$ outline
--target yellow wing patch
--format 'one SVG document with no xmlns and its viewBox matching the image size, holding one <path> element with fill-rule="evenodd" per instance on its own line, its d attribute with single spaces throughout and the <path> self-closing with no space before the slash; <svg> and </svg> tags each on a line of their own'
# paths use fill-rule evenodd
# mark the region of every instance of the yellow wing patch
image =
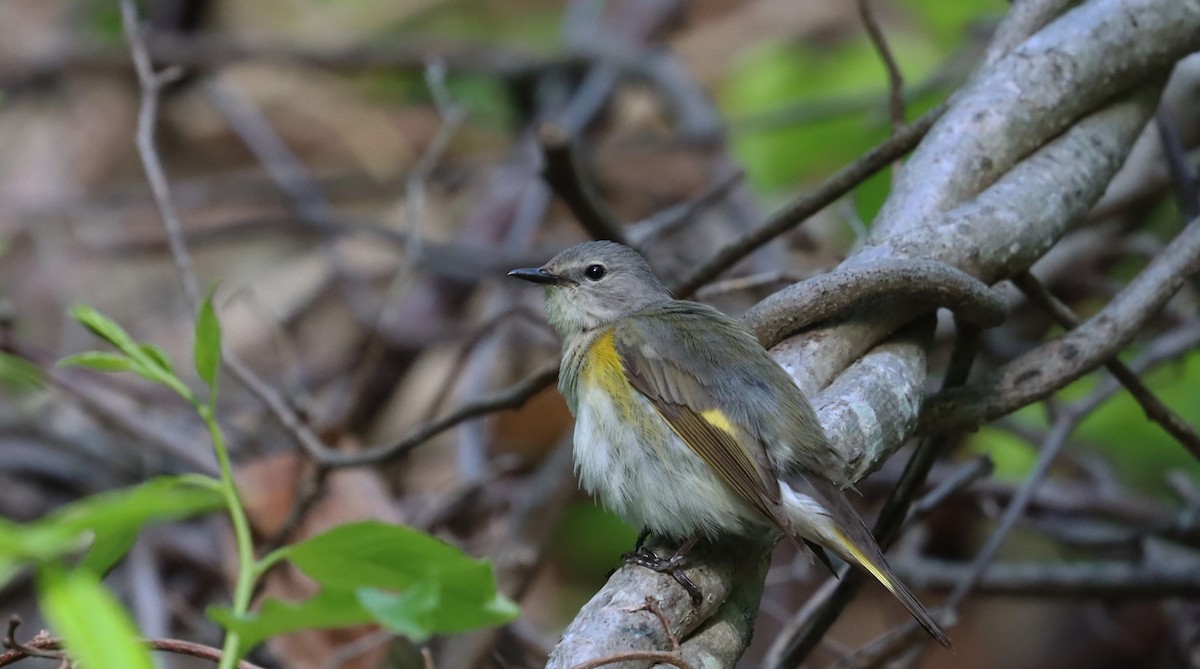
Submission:
<svg viewBox="0 0 1200 669">
<path fill-rule="evenodd" d="M 711 426 L 725 433 L 736 437 L 736 430 L 726 415 L 719 409 L 710 409 L 700 412 L 701 418 Z"/>
</svg>

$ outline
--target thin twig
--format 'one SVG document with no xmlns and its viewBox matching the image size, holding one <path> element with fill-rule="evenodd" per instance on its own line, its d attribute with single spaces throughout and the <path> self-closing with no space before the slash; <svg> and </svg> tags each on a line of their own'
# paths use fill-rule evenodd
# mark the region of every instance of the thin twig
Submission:
<svg viewBox="0 0 1200 669">
<path fill-rule="evenodd" d="M 1171 178 L 1174 185 L 1177 203 L 1185 221 L 1191 220 L 1200 215 L 1200 178 L 1192 164 L 1188 161 L 1186 148 L 1182 140 L 1177 119 L 1168 109 L 1160 104 L 1155 116 L 1156 124 Z"/>
<path fill-rule="evenodd" d="M 1151 390 L 1145 385 L 1131 369 L 1114 356 L 1103 364 L 1119 382 L 1124 386 L 1143 409 L 1148 419 L 1157 423 L 1189 451 L 1195 458 L 1200 459 L 1200 436 L 1193 426 L 1169 407 Z M 1058 325 L 1068 330 L 1078 327 L 1079 320 L 1069 307 L 1060 301 L 1039 281 L 1030 273 L 1026 271 L 1014 277 L 1012 281 L 1028 298 L 1049 314 Z"/>
<path fill-rule="evenodd" d="M 161 89 L 181 73 L 176 67 L 156 74 L 146 47 L 134 0 L 121 0 L 120 7 L 125 34 L 135 67 L 141 92 L 141 96 L 136 133 L 136 146 L 165 227 L 169 246 L 189 306 L 193 311 L 200 301 L 200 293 L 190 257 L 183 236 L 181 223 L 170 193 L 170 189 L 156 145 L 154 135 L 156 127 Z"/>
<path fill-rule="evenodd" d="M 720 179 L 699 196 L 691 200 L 664 209 L 628 226 L 629 237 L 634 246 L 642 247 L 681 226 L 692 221 L 701 213 L 727 198 L 736 186 L 742 183 L 745 177 L 745 171 L 732 169 L 726 177 Z"/>
<path fill-rule="evenodd" d="M 1060 597 L 1096 597 L 1129 599 L 1200 596 L 1200 564 L 1193 560 L 1164 560 L 1158 563 L 1118 562 L 1041 562 L 997 563 L 990 566 L 980 577 L 974 589 L 974 595 Z M 924 589 L 947 591 L 961 583 L 970 567 L 967 563 L 922 558 L 900 561 L 895 565 L 897 572 L 905 577 L 907 581 Z"/>
<path fill-rule="evenodd" d="M 900 69 L 890 49 L 885 36 L 875 17 L 870 5 L 870 0 L 857 0 L 860 18 L 873 46 L 883 63 L 887 72 L 889 83 L 889 111 L 893 136 L 905 123 L 904 82 Z"/>
<path fill-rule="evenodd" d="M 208 81 L 205 87 L 208 99 L 265 170 L 270 178 L 292 203 L 298 222 L 320 235 L 320 248 L 328 260 L 337 283 L 356 314 L 364 319 L 369 309 L 363 297 L 369 289 L 366 282 L 351 272 L 339 248 L 329 242 L 328 234 L 337 218 L 320 181 L 315 178 L 256 106 L 233 85 L 218 78 Z M 420 242 L 416 239 L 409 237 L 405 248 Z"/>
<path fill-rule="evenodd" d="M 918 432 L 923 433 L 968 428 L 993 419 L 1044 398 L 1112 358 L 1132 340 L 1148 319 L 1158 312 L 1188 278 L 1200 271 L 1200 218 L 1196 218 L 1182 231 L 1104 307 L 1076 329 L 1008 363 L 984 379 L 961 388 L 945 391 L 928 400 L 922 408 Z"/>
<path fill-rule="evenodd" d="M 945 110 L 947 105 L 942 104 L 926 113 L 888 139 L 874 147 L 856 161 L 840 170 L 815 189 L 799 197 L 769 217 L 761 226 L 749 231 L 723 248 L 686 278 L 673 287 L 673 293 L 680 297 L 688 297 L 697 289 L 731 267 L 743 258 L 785 232 L 800 224 L 844 195 L 865 180 L 915 147 Z"/>
<path fill-rule="evenodd" d="M 580 163 L 576 141 L 563 126 L 547 122 L 538 127 L 538 140 L 543 152 L 544 160 L 542 175 L 550 187 L 567 205 L 585 230 L 595 239 L 609 240 L 628 245 L 629 241 L 617 220 L 604 204 L 595 187 Z"/>
<path fill-rule="evenodd" d="M 482 323 L 466 336 L 460 345 L 453 361 L 429 404 L 425 420 L 432 420 L 450 393 L 462 372 L 472 352 L 486 338 L 493 333 L 500 324 L 509 319 L 519 319 L 548 328 L 542 315 L 520 305 L 505 310 Z"/>
<path fill-rule="evenodd" d="M 168 80 L 154 73 L 138 22 L 134 0 L 121 0 L 121 10 L 127 38 L 136 67 L 141 91 L 141 102 L 138 121 L 137 146 L 143 166 L 155 195 L 156 203 L 162 217 L 171 252 L 190 310 L 194 314 L 199 305 L 200 295 L 190 256 L 183 238 L 181 225 L 171 197 L 167 179 L 154 138 L 161 88 Z M 230 352 L 224 352 L 223 361 L 227 370 L 264 403 L 279 423 L 307 452 L 314 453 L 330 452 L 319 438 L 295 413 L 284 398 Z"/>
<path fill-rule="evenodd" d="M 558 363 L 543 368 L 530 376 L 508 388 L 480 398 L 453 411 L 439 419 L 422 424 L 404 437 L 357 452 L 334 451 L 326 449 L 312 454 L 323 464 L 334 468 L 357 466 L 381 462 L 403 456 L 429 439 L 467 420 L 500 410 L 520 408 L 528 399 L 550 386 L 558 377 Z"/>
<path fill-rule="evenodd" d="M 10 619 L 7 633 L 3 643 L 9 650 L 0 654 L 0 667 L 8 666 L 28 657 L 37 657 L 66 660 L 63 642 L 43 631 L 27 642 L 21 643 L 16 641 L 15 632 L 21 621 L 19 617 L 14 615 Z M 177 639 L 140 639 L 139 642 L 145 644 L 149 650 L 190 656 L 211 661 L 215 663 L 220 661 L 223 653 L 220 649 L 205 645 Z M 264 669 L 246 660 L 240 660 L 239 669 Z"/>
<path fill-rule="evenodd" d="M 234 355 L 226 351 L 224 362 L 231 374 L 260 399 L 283 429 L 319 464 L 336 467 L 374 462 L 405 453 L 431 437 L 464 421 L 491 411 L 518 406 L 553 381 L 557 372 L 548 369 L 508 390 L 462 407 L 440 420 L 421 426 L 410 436 L 392 443 L 357 453 L 345 453 L 330 449 L 296 413 L 286 399 Z M 199 304 L 199 292 L 190 257 L 183 239 L 180 223 L 171 198 L 166 177 L 153 136 L 161 87 L 171 79 L 154 73 L 137 23 L 136 10 L 132 0 L 122 0 L 121 5 L 127 36 L 137 69 L 142 96 L 138 127 L 138 148 L 148 179 L 151 183 L 170 243 L 171 253 L 192 310 Z"/>
</svg>

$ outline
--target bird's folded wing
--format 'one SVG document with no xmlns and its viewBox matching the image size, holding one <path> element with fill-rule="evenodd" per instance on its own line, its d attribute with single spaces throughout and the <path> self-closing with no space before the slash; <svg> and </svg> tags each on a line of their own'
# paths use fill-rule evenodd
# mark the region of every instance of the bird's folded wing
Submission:
<svg viewBox="0 0 1200 669">
<path fill-rule="evenodd" d="M 706 462 L 732 490 L 770 519 L 775 519 L 780 498 L 779 483 L 768 464 L 764 447 L 749 435 L 754 433 L 736 424 L 736 419 L 721 409 L 711 388 L 693 371 L 698 361 L 708 357 L 704 351 L 689 351 L 696 344 L 686 341 L 663 341 L 666 334 L 652 322 L 630 318 L 615 328 L 613 342 L 627 379 L 636 390 L 647 398 L 682 441 Z M 723 372 L 714 365 L 711 378 L 716 380 Z M 679 361 L 671 360 L 672 355 L 687 357 Z"/>
</svg>

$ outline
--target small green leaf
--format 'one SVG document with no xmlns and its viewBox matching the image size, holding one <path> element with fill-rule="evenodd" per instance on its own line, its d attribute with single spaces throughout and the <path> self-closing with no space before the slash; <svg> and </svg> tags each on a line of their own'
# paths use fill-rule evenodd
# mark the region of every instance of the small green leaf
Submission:
<svg viewBox="0 0 1200 669">
<path fill-rule="evenodd" d="M 41 371 L 35 364 L 21 357 L 0 351 L 0 384 L 14 392 L 23 392 L 39 389 L 43 382 Z"/>
<path fill-rule="evenodd" d="M 130 371 L 133 367 L 133 363 L 129 358 L 121 354 L 95 351 L 88 351 L 63 358 L 57 362 L 58 367 L 78 366 L 102 372 L 117 372 Z"/>
<path fill-rule="evenodd" d="M 435 618 L 440 601 L 440 588 L 434 580 L 420 582 L 402 593 L 396 594 L 376 589 L 364 589 L 357 592 L 359 602 L 381 626 L 391 631 L 405 636 L 417 643 L 421 643 L 428 639 L 437 624 Z"/>
<path fill-rule="evenodd" d="M 88 570 L 101 576 L 105 574 L 127 554 L 135 542 L 141 527 L 130 527 L 122 529 L 114 529 L 94 536 L 92 544 L 78 565 L 79 569 Z"/>
<path fill-rule="evenodd" d="M 102 532 L 140 526 L 151 521 L 175 520 L 220 507 L 224 504 L 218 492 L 209 487 L 198 485 L 187 477 L 168 476 L 155 478 L 139 485 L 89 496 L 60 509 L 39 522 L 78 529 Z"/>
<path fill-rule="evenodd" d="M 72 316 L 96 335 L 113 345 L 128 358 L 129 365 L 127 369 L 150 381 L 166 385 L 190 403 L 194 403 L 194 396 L 184 383 L 175 376 L 170 360 L 162 350 L 155 346 L 136 342 L 116 323 L 93 309 L 84 305 L 78 305 L 69 310 Z M 104 364 L 117 364 L 110 358 Z M 81 364 L 76 361 L 72 360 L 72 364 Z"/>
<path fill-rule="evenodd" d="M 38 580 L 39 599 L 42 610 L 54 631 L 63 636 L 69 656 L 83 666 L 93 668 L 154 669 L 147 648 L 138 641 L 136 628 L 121 604 L 103 587 L 95 574 L 85 571 L 65 572 L 57 564 L 42 568 Z"/>
<path fill-rule="evenodd" d="M 109 343 L 129 357 L 136 360 L 143 355 L 135 341 L 115 322 L 92 308 L 85 305 L 76 305 L 69 310 L 71 316 L 94 334 Z"/>
<path fill-rule="evenodd" d="M 323 586 L 318 596 L 298 604 L 267 600 L 258 613 L 239 617 L 222 608 L 210 609 L 209 616 L 246 639 L 248 646 L 274 635 L 303 629 L 337 627 L 373 622 L 418 641 L 436 633 L 454 633 L 507 622 L 519 615 L 517 605 L 497 592 L 490 563 L 475 559 L 419 530 L 373 521 L 346 524 L 271 554 L 288 560 Z"/>
<path fill-rule="evenodd" d="M 165 373 L 174 376 L 174 370 L 172 362 L 167 354 L 160 347 L 150 344 L 142 343 L 137 346 L 148 361 L 159 368 Z"/>
<path fill-rule="evenodd" d="M 435 632 L 454 632 L 502 623 L 515 618 L 519 610 L 514 603 L 498 593 L 490 563 L 470 557 L 453 547 L 419 530 L 375 521 L 366 521 L 343 525 L 284 549 L 287 558 L 312 578 L 327 587 L 348 590 L 373 589 L 402 593 L 417 585 L 434 584 L 438 589 L 438 607 L 432 616 L 431 629 Z"/>
<path fill-rule="evenodd" d="M 349 627 L 372 622 L 372 615 L 363 608 L 353 591 L 326 588 L 312 598 L 299 603 L 282 602 L 276 599 L 267 599 L 257 612 L 239 616 L 227 607 L 210 607 L 207 611 L 207 616 L 229 631 L 238 633 L 247 650 L 268 638 L 305 629 L 321 629 Z"/>
<path fill-rule="evenodd" d="M 197 317 L 195 329 L 194 357 L 195 367 L 198 374 L 210 387 L 215 385 L 221 358 L 221 330 L 212 301 L 212 289 L 201 303 Z"/>
<path fill-rule="evenodd" d="M 74 529 L 36 523 L 24 525 L 0 519 L 0 559 L 16 562 L 45 562 L 79 550 L 87 545 L 86 537 L 80 536 L 80 532 Z"/>
<path fill-rule="evenodd" d="M 465 555 L 459 550 L 419 530 L 375 521 L 364 521 L 342 525 L 285 549 L 288 559 L 310 576 L 321 583 L 347 589 L 370 587 L 403 590 L 431 575 L 468 572 L 479 581 L 488 581 L 491 577 L 490 565 Z"/>
<path fill-rule="evenodd" d="M 87 497 L 61 508 L 39 520 L 25 525 L 9 524 L 17 529 L 11 536 L 6 533 L 6 526 L 0 522 L 0 555 L 12 555 L 26 561 L 43 562 L 77 551 L 92 542 L 82 566 L 96 573 L 104 573 L 125 554 L 142 526 L 148 523 L 175 520 L 222 507 L 223 501 L 219 493 L 211 487 L 198 485 L 189 477 L 160 477 L 134 487 L 111 491 Z"/>
</svg>

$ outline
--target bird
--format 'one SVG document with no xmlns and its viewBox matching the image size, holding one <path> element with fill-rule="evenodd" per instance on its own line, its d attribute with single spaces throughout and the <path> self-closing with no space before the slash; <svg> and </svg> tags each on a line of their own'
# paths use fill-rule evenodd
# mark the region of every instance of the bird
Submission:
<svg viewBox="0 0 1200 669">
<path fill-rule="evenodd" d="M 719 310 L 697 302 L 675 299 L 639 252 L 616 242 L 591 240 L 567 248 L 540 267 L 513 269 L 508 276 L 543 285 L 546 317 L 562 341 L 559 389 L 575 418 L 573 453 L 575 470 L 583 487 L 623 520 L 644 530 L 628 561 L 674 575 L 696 600 L 699 593 L 678 572 L 696 541 L 783 533 L 833 569 L 824 548 L 876 578 L 936 640 L 949 648 L 949 637 L 930 613 L 894 573 L 876 541 L 845 495 L 852 482 L 845 479 L 843 461 L 822 429 L 810 401 L 749 330 Z M 672 559 L 661 559 L 641 545 L 646 532 L 680 545 Z"/>
</svg>

